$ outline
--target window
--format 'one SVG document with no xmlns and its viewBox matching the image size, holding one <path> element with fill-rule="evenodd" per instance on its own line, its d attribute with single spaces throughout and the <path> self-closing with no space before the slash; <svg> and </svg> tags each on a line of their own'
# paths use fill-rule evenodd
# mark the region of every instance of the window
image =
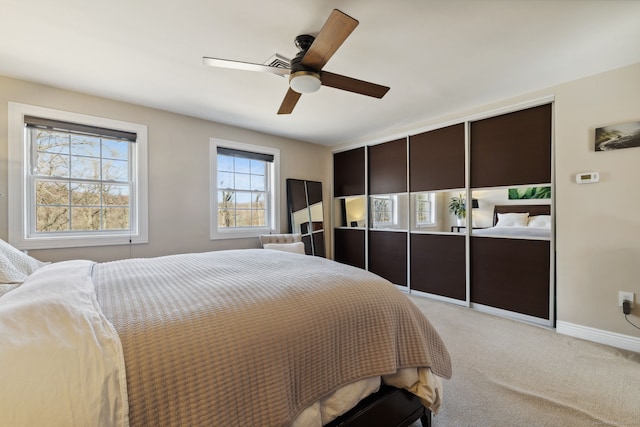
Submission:
<svg viewBox="0 0 640 427">
<path fill-rule="evenodd" d="M 20 249 L 71 247 L 139 243 L 147 243 L 146 211 L 146 126 L 15 103 L 9 103 L 10 144 L 10 221 L 9 241 Z"/>
<path fill-rule="evenodd" d="M 275 207 L 279 206 L 278 187 L 279 150 L 271 148 L 215 139 L 211 139 L 211 186 L 212 190 L 211 223 L 211 239 L 254 237 L 275 231 L 280 218 Z"/>
<path fill-rule="evenodd" d="M 424 193 L 419 193 L 415 194 L 415 208 L 416 228 L 428 227 L 436 224 L 435 212 L 436 212 L 435 192 L 426 192 Z"/>
</svg>

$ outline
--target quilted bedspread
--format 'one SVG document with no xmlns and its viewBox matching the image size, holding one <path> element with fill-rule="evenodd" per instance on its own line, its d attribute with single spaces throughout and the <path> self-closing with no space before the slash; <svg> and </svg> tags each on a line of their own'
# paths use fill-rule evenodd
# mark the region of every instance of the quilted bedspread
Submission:
<svg viewBox="0 0 640 427">
<path fill-rule="evenodd" d="M 127 260 L 95 264 L 92 275 L 98 301 L 103 312 L 116 329 L 122 344 L 126 369 L 130 426 L 288 426 L 300 411 L 316 400 L 343 385 L 363 378 L 392 373 L 403 367 L 429 367 L 439 377 L 449 378 L 451 374 L 449 355 L 439 336 L 425 317 L 394 285 L 371 273 L 321 258 L 261 249 L 250 249 Z"/>
</svg>

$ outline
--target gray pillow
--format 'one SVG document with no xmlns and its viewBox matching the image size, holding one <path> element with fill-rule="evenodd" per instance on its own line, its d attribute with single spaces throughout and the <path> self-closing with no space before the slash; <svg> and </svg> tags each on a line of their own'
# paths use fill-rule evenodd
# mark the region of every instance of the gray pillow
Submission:
<svg viewBox="0 0 640 427">
<path fill-rule="evenodd" d="M 36 259 L 28 255 L 0 239 L 0 283 L 22 283 L 32 273 L 39 268 L 47 264 Z"/>
</svg>

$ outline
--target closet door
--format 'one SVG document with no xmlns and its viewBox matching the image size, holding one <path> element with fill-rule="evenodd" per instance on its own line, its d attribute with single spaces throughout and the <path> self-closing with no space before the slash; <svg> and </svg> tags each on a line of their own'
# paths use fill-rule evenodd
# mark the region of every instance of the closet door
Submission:
<svg viewBox="0 0 640 427">
<path fill-rule="evenodd" d="M 470 182 L 473 198 L 479 200 L 479 209 L 474 214 L 483 229 L 471 233 L 470 257 L 471 299 L 473 303 L 505 310 L 540 319 L 551 320 L 552 284 L 552 227 L 540 234 L 530 234 L 527 228 L 530 215 L 542 213 L 551 220 L 552 162 L 551 104 L 539 106 L 470 123 Z M 544 198 L 521 200 L 519 194 L 537 194 Z"/>
<path fill-rule="evenodd" d="M 544 105 L 477 121 L 471 123 L 471 145 L 470 156 L 471 162 L 470 171 L 472 188 L 478 188 L 551 183 L 551 104 Z"/>
<path fill-rule="evenodd" d="M 400 286 L 407 286 L 407 256 L 408 206 L 407 183 L 407 140 L 401 139 L 368 147 L 369 221 L 368 250 L 368 269 L 377 274 Z"/>
<path fill-rule="evenodd" d="M 340 152 L 334 154 L 334 197 L 355 196 L 361 196 L 365 194 L 365 150 L 363 146 L 361 148 Z"/>
<path fill-rule="evenodd" d="M 465 128 L 464 123 L 458 124 L 410 136 L 410 192 L 425 191 L 438 191 L 446 189 L 465 188 Z"/>
<path fill-rule="evenodd" d="M 409 164 L 411 211 L 410 256 L 410 288 L 414 290 L 457 300 L 466 301 L 466 251 L 465 241 L 466 227 L 457 225 L 457 219 L 450 214 L 448 208 L 451 198 L 465 193 L 465 125 L 461 123 L 409 137 Z"/>
<path fill-rule="evenodd" d="M 475 303 L 506 310 L 542 319 L 549 319 L 550 271 L 550 241 L 504 238 L 488 238 L 476 237 L 471 239 L 471 300 Z"/>
<path fill-rule="evenodd" d="M 367 225 L 367 214 L 365 184 L 365 147 L 341 152 L 334 153 L 334 259 L 339 262 L 365 269 L 366 265 L 365 250 L 365 232 Z"/>
<path fill-rule="evenodd" d="M 365 259 L 365 231 L 356 229 L 352 230 L 341 228 L 336 228 L 334 231 L 334 257 L 336 261 L 364 269 L 366 268 Z"/>
</svg>

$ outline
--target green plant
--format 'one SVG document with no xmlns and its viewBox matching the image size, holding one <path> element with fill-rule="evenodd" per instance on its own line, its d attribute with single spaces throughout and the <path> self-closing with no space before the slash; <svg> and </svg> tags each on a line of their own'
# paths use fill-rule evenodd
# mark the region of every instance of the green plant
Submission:
<svg viewBox="0 0 640 427">
<path fill-rule="evenodd" d="M 542 186 L 540 187 L 536 187 L 516 188 L 508 189 L 508 199 L 551 199 L 551 186 Z"/>
<path fill-rule="evenodd" d="M 449 212 L 453 214 L 460 219 L 466 219 L 466 208 L 465 204 L 466 202 L 466 198 L 462 193 L 457 197 L 452 197 L 448 207 L 449 208 Z"/>
</svg>

